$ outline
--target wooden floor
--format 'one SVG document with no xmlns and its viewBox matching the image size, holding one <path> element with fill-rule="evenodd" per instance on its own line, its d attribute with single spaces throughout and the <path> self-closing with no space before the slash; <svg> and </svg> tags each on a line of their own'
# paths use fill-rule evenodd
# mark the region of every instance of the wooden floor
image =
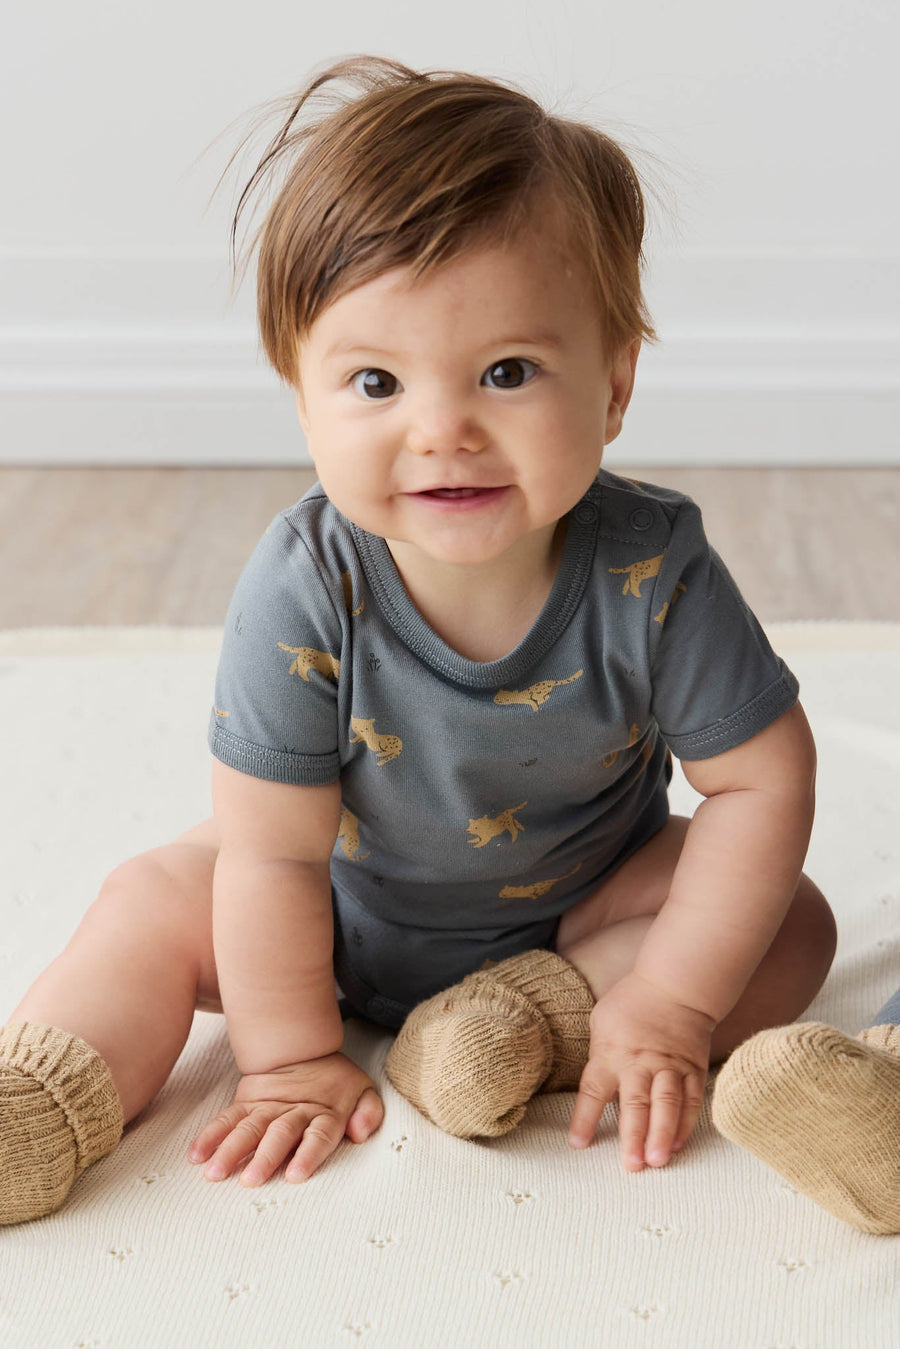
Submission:
<svg viewBox="0 0 900 1349">
<path fill-rule="evenodd" d="M 0 629 L 52 625 L 217 625 L 223 622 L 230 595 L 243 564 L 271 517 L 302 495 L 314 475 L 307 469 L 218 469 L 0 468 Z M 900 469 L 646 469 L 629 465 L 616 470 L 685 491 L 702 505 L 707 533 L 762 622 L 801 618 L 900 620 Z"/>
</svg>

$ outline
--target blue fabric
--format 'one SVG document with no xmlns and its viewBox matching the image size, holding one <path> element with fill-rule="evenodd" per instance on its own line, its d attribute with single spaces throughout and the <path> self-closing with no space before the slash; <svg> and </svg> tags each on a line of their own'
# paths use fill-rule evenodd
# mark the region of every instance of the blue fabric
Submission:
<svg viewBox="0 0 900 1349">
<path fill-rule="evenodd" d="M 900 986 L 869 1024 L 869 1026 L 888 1025 L 900 1025 Z"/>
</svg>

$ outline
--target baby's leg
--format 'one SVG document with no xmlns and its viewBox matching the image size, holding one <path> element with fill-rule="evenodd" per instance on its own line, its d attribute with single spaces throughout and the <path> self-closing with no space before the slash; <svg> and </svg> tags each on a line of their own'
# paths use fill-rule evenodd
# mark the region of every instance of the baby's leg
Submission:
<svg viewBox="0 0 900 1349">
<path fill-rule="evenodd" d="M 217 851 L 213 821 L 208 821 L 167 844 L 131 858 L 111 873 L 65 949 L 35 981 L 6 1023 L 29 1022 L 61 1028 L 89 1043 L 109 1066 L 127 1124 L 151 1101 L 165 1083 L 187 1039 L 198 1002 L 220 1009 L 212 939 L 212 877 Z"/>
<path fill-rule="evenodd" d="M 576 1089 L 590 1049 L 589 1017 L 596 1000 L 631 969 L 647 930 L 666 899 L 690 821 L 672 816 L 664 827 L 608 879 L 560 919 L 555 952 L 529 951 L 471 975 L 453 988 L 415 1007 L 401 1029 L 386 1061 L 387 1074 L 396 1087 L 445 1130 L 462 1136 L 499 1135 L 516 1125 L 533 1093 Z M 735 1008 L 714 1031 L 711 1061 L 717 1062 L 753 1031 L 794 1018 L 807 1006 L 825 978 L 834 953 L 835 927 L 829 907 L 815 886 L 804 875 L 784 923 Z"/>
<path fill-rule="evenodd" d="M 590 987 L 574 965 L 551 950 L 528 950 L 495 964 L 489 963 L 448 990 L 422 1002 L 406 1018 L 388 1054 L 385 1067 L 390 1082 L 424 1114 L 445 1131 L 461 1137 L 498 1136 L 510 1131 L 523 1117 L 526 1104 L 538 1090 L 555 1091 L 576 1088 L 587 1057 L 589 1015 L 595 1003 Z"/>
<path fill-rule="evenodd" d="M 189 1035 L 196 1005 L 220 1010 L 212 940 L 212 874 L 218 847 L 214 824 L 209 820 L 166 846 L 154 849 L 121 865 L 110 875 L 64 951 L 43 972 L 10 1015 L 0 1037 L 0 1223 L 19 1221 L 58 1208 L 79 1170 L 115 1146 L 123 1125 L 135 1117 L 162 1088 Z"/>
<path fill-rule="evenodd" d="M 725 1136 L 751 1151 L 801 1191 L 836 1216 L 869 1233 L 900 1234 L 900 989 L 855 1040 L 820 1022 L 800 1023 L 763 1031 L 737 1048 L 718 1077 L 713 1102 L 713 1121 Z"/>
<path fill-rule="evenodd" d="M 632 968 L 639 948 L 653 919 L 665 903 L 690 821 L 673 815 L 662 829 L 593 893 L 561 917 L 555 949 L 579 969 L 590 985 L 596 999 Z M 741 1042 L 758 1030 L 791 1021 L 809 1005 L 824 981 L 834 957 L 837 930 L 828 904 L 813 882 L 805 874 L 800 877 L 794 900 L 773 942 L 732 1011 L 717 1026 L 712 1036 L 711 1063 L 719 1063 Z"/>
</svg>

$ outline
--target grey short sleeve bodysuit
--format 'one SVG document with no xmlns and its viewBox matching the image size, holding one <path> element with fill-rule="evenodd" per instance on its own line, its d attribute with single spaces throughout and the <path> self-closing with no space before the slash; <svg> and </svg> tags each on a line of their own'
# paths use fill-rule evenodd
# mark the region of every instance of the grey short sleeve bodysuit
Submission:
<svg viewBox="0 0 900 1349">
<path fill-rule="evenodd" d="M 601 473 L 570 514 L 558 575 L 541 615 L 519 646 L 501 660 L 482 664 L 461 658 L 427 626 L 408 598 L 385 542 L 353 525 L 333 507 L 318 484 L 270 524 L 238 582 L 227 617 L 208 738 L 214 755 L 236 769 L 270 781 L 315 785 L 341 780 L 341 831 L 332 858 L 336 977 L 355 1007 L 386 1025 L 400 1025 L 410 1007 L 479 967 L 482 962 L 551 943 L 560 917 L 666 822 L 666 749 L 687 760 L 718 755 L 755 735 L 797 701 L 798 682 L 774 652 L 704 533 L 699 508 L 678 492 Z"/>
</svg>

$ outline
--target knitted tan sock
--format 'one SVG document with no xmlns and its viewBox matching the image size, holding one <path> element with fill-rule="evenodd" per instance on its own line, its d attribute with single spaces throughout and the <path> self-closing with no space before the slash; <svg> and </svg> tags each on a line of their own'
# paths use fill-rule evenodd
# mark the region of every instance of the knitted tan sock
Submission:
<svg viewBox="0 0 900 1349">
<path fill-rule="evenodd" d="M 12 1224 L 43 1216 L 61 1206 L 79 1173 L 116 1147 L 123 1130 L 123 1116 L 119 1098 L 104 1060 L 82 1040 L 58 1028 L 28 1023 L 16 1023 L 0 1028 L 0 1224 Z"/>
<path fill-rule="evenodd" d="M 589 1052 L 589 1018 L 595 1004 L 593 994 L 585 978 L 576 967 L 563 957 L 549 950 L 539 949 L 513 956 L 489 968 L 489 977 L 508 985 L 524 995 L 543 1014 L 550 1028 L 553 1050 L 550 1074 L 537 1088 L 540 1094 L 577 1089 Z"/>
<path fill-rule="evenodd" d="M 837 1217 L 867 1232 L 883 1234 L 900 1233 L 900 1027 L 884 1026 L 866 1029 L 855 1040 L 820 1022 L 794 1024 L 759 1033 L 738 1048 L 720 1071 L 713 1098 L 712 1119 L 720 1132 L 764 1160 L 794 1186 Z"/>
<path fill-rule="evenodd" d="M 535 949 L 482 968 L 451 988 L 419 1004 L 404 1021 L 386 1060 L 386 1072 L 392 1084 L 432 1121 L 446 1131 L 459 1137 L 500 1136 L 519 1124 L 528 1101 L 538 1091 L 560 1091 L 577 1085 L 588 1054 L 588 1018 L 595 1001 L 585 980 L 569 961 L 553 952 Z"/>
</svg>

